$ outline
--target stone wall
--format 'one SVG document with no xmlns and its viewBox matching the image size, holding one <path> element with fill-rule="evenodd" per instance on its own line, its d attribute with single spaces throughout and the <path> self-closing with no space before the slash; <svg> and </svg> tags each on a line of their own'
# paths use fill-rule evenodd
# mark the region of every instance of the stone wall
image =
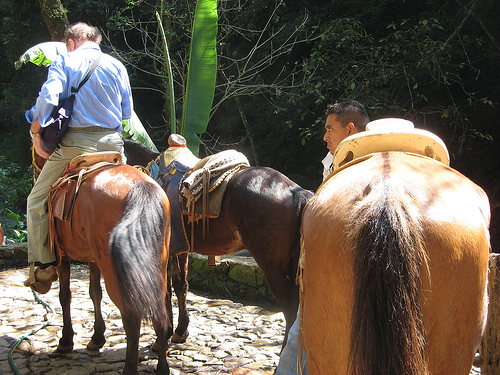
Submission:
<svg viewBox="0 0 500 375">
<path fill-rule="evenodd" d="M 207 292 L 216 297 L 245 300 L 245 301 L 261 303 L 268 303 L 278 306 L 278 302 L 272 294 L 268 287 L 262 271 L 257 265 L 251 256 L 223 256 L 220 263 L 212 269 L 207 265 L 207 257 L 193 253 L 190 256 L 188 277 L 190 288 L 202 291 Z"/>
<path fill-rule="evenodd" d="M 27 254 L 27 248 L 26 243 L 20 243 L 16 244 L 10 244 L 6 246 L 0 246 L 0 270 L 3 270 L 11 268 L 24 267 L 28 267 Z"/>
<path fill-rule="evenodd" d="M 262 271 L 257 265 L 251 256 L 223 256 L 220 264 L 212 269 L 207 264 L 207 257 L 193 253 L 190 255 L 189 272 L 188 278 L 191 290 L 196 290 L 206 292 L 215 297 L 234 299 L 252 302 L 270 304 L 278 306 L 278 302 L 269 290 Z M 19 243 L 0 247 L 0 269 L 14 268 L 19 267 L 27 267 L 27 254 L 26 243 Z"/>
</svg>

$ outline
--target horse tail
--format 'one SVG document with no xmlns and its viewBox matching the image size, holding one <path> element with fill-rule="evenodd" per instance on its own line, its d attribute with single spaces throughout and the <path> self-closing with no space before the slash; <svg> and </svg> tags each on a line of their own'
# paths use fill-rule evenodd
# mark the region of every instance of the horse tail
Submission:
<svg viewBox="0 0 500 375">
<path fill-rule="evenodd" d="M 425 342 L 420 297 L 421 281 L 420 270 L 428 271 L 427 258 L 423 242 L 419 211 L 412 201 L 413 197 L 406 191 L 383 183 L 356 204 L 352 212 L 353 226 L 349 231 L 355 253 L 354 258 L 354 273 L 355 277 L 353 313 L 351 323 L 352 331 L 350 357 L 350 373 L 355 375 L 386 374 L 423 375 L 428 374 L 427 365 L 424 352 Z"/>
<path fill-rule="evenodd" d="M 163 328 L 167 321 L 167 316 L 165 302 L 167 280 L 166 275 L 166 262 L 168 255 L 169 211 L 165 204 L 165 197 L 157 186 L 147 181 L 141 181 L 134 184 L 124 200 L 125 208 L 121 218 L 111 233 L 110 240 L 111 258 L 123 299 L 124 305 L 134 314 L 141 317 L 151 318 Z"/>
<path fill-rule="evenodd" d="M 314 195 L 312 191 L 304 189 L 300 187 L 295 188 L 297 189 L 293 189 L 293 194 L 294 204 L 296 211 L 296 216 L 301 217 L 304 209 L 306 205 L 309 201 Z"/>
</svg>

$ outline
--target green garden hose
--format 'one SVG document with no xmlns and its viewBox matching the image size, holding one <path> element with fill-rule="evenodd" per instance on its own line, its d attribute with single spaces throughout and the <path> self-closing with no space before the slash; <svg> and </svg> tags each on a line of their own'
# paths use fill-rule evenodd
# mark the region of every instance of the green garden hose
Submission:
<svg viewBox="0 0 500 375">
<path fill-rule="evenodd" d="M 24 335 L 15 342 L 11 347 L 8 353 L 8 357 L 9 363 L 12 369 L 16 375 L 20 375 L 20 373 L 16 367 L 13 360 L 12 355 L 13 352 L 16 348 L 23 340 L 49 325 L 56 317 L 55 313 L 51 306 L 41 299 L 36 291 L 32 290 L 36 302 L 41 304 L 45 307 L 46 311 L 51 313 L 52 317 L 45 322 Z"/>
</svg>

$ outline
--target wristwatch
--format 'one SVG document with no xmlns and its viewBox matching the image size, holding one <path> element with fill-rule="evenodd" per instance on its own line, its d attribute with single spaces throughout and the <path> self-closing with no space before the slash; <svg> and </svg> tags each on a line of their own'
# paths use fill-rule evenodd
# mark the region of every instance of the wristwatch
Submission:
<svg viewBox="0 0 500 375">
<path fill-rule="evenodd" d="M 41 137 L 40 132 L 36 133 L 33 133 L 31 130 L 31 129 L 29 130 L 31 138 L 40 137 L 40 135 Z"/>
</svg>

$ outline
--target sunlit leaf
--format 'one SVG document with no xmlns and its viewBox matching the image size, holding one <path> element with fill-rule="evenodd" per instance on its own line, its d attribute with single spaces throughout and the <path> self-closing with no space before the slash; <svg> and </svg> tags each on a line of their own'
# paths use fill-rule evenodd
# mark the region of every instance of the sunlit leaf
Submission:
<svg viewBox="0 0 500 375">
<path fill-rule="evenodd" d="M 22 54 L 18 61 L 14 63 L 16 69 L 20 69 L 23 63 L 31 62 L 34 64 L 47 67 L 51 65 L 52 63 L 59 54 L 67 52 L 65 43 L 59 42 L 45 42 L 36 45 L 30 48 Z"/>
<path fill-rule="evenodd" d="M 217 10 L 217 0 L 198 0 L 197 2 L 192 33 L 186 90 L 186 94 L 184 99 L 183 116 L 181 124 L 181 134 L 186 138 L 188 146 L 195 154 L 198 154 L 199 145 L 201 142 L 198 136 L 205 133 L 207 127 L 214 96 L 215 88 L 217 65 L 217 53 L 216 48 L 217 26 L 218 19 Z"/>
<path fill-rule="evenodd" d="M 146 130 L 142 124 L 140 120 L 134 111 L 132 115 L 131 119 L 123 122 L 123 128 L 122 135 L 126 138 L 132 137 L 130 138 L 137 142 L 141 143 L 154 150 L 158 152 L 157 148 L 149 136 Z"/>
</svg>

